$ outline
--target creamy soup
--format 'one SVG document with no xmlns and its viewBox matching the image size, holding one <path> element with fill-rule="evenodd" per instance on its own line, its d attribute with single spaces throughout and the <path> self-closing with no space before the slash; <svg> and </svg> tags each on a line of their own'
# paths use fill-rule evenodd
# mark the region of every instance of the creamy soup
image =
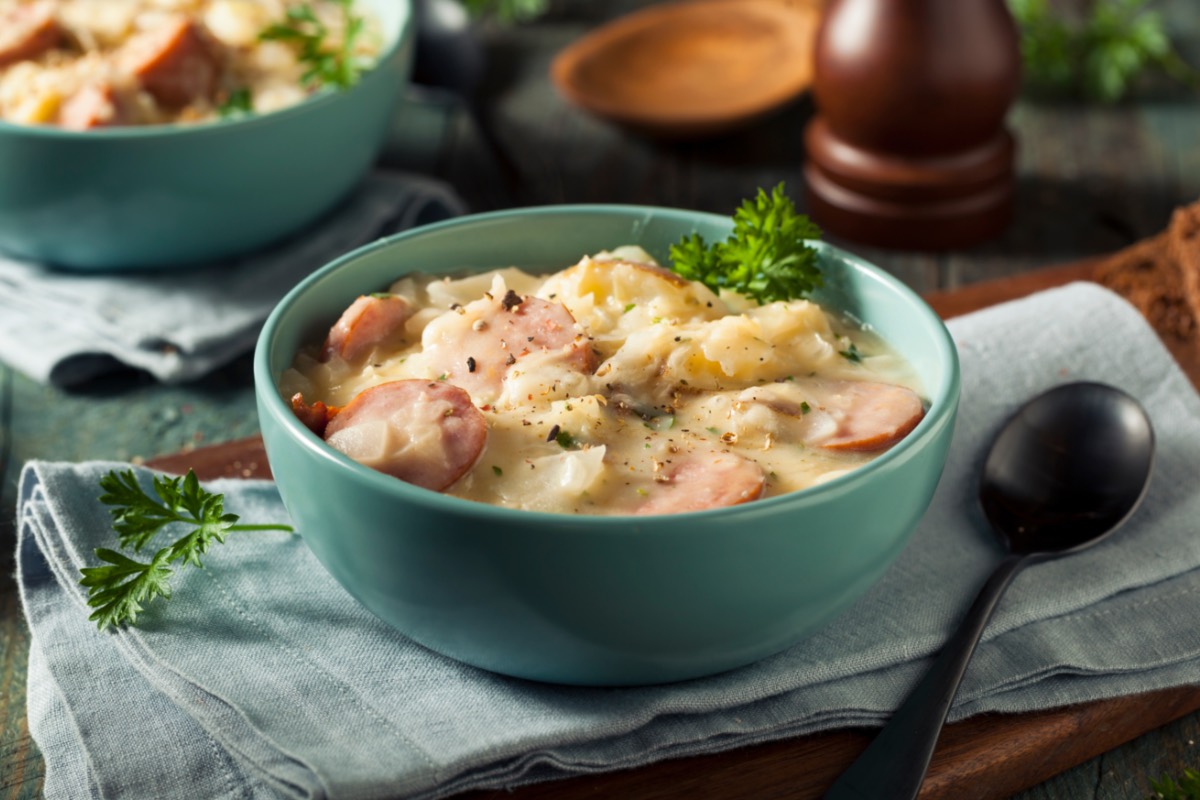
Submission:
<svg viewBox="0 0 1200 800">
<path fill-rule="evenodd" d="M 352 3 L 335 0 L 0 0 L 0 120 L 12 123 L 52 125 L 77 130 L 129 125 L 202 122 L 250 112 L 265 113 L 293 105 L 326 86 L 347 84 L 376 58 L 381 47 L 378 26 Z"/>
<path fill-rule="evenodd" d="M 619 248 L 544 277 L 509 268 L 458 279 L 407 276 L 380 293 L 356 299 L 321 342 L 299 354 L 281 379 L 281 390 L 301 419 L 325 441 L 358 461 L 409 482 L 466 499 L 523 509 L 588 514 L 670 513 L 731 505 L 812 487 L 870 461 L 907 435 L 926 412 L 912 369 L 870 331 L 804 300 L 756 305 L 734 294 L 718 294 L 657 266 L 638 248 Z"/>
</svg>

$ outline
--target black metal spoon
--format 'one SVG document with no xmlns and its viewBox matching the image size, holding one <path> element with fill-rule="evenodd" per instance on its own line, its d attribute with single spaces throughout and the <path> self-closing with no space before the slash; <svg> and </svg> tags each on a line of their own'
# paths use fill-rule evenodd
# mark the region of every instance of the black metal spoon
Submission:
<svg viewBox="0 0 1200 800">
<path fill-rule="evenodd" d="M 1009 551 L 984 586 L 955 634 L 947 641 L 931 669 L 869 745 L 823 796 L 828 800 L 903 800 L 917 797 L 940 732 L 970 658 L 1000 598 L 1016 574 L 1026 566 L 1080 550 L 1108 536 L 1129 517 L 1145 495 L 1150 476 L 1155 444 L 1152 426 L 1142 406 L 1126 393 L 1105 384 L 1082 382 L 1062 385 L 1036 397 L 1020 408 L 997 435 L 984 465 L 979 494 L 983 511 Z"/>
</svg>

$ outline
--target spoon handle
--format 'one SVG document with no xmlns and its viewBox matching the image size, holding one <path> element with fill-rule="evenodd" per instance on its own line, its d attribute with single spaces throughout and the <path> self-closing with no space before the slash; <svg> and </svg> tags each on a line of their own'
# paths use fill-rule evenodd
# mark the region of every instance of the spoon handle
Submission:
<svg viewBox="0 0 1200 800">
<path fill-rule="evenodd" d="M 1009 555 L 992 573 L 956 631 L 943 647 L 931 668 L 868 746 L 824 795 L 825 800 L 872 800 L 876 798 L 903 800 L 917 797 L 943 725 L 971 656 L 1002 595 L 1015 576 L 1029 561 L 1026 555 Z"/>
</svg>

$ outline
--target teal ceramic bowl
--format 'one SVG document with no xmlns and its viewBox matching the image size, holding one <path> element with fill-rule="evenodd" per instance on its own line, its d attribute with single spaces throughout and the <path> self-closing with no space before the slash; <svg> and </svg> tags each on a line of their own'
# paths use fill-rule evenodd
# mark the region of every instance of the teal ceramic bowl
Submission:
<svg viewBox="0 0 1200 800">
<path fill-rule="evenodd" d="M 213 124 L 130 127 L 81 132 L 0 123 L 0 253 L 59 268 L 114 271 L 176 268 L 225 259 L 254 251 L 298 231 L 330 209 L 362 179 L 383 146 L 395 105 L 411 71 L 416 30 L 408 0 L 357 0 L 378 18 L 385 36 L 380 62 L 349 91 L 320 94 L 301 104 L 269 114 Z"/>
<path fill-rule="evenodd" d="M 711 241 L 729 235 L 729 219 L 686 211 L 624 206 L 564 206 L 516 210 L 466 217 L 414 230 L 354 251 L 313 274 L 283 299 L 267 321 L 258 342 L 254 367 L 260 423 L 271 468 L 286 507 L 315 557 L 365 607 L 416 641 L 440 653 L 491 671 L 542 681 L 592 685 L 631 685 L 675 681 L 729 670 L 781 651 L 831 622 L 878 580 L 904 546 L 931 499 L 950 443 L 960 389 L 956 350 L 942 322 L 918 296 L 885 272 L 830 246 L 820 251 L 827 284 L 817 299 L 869 323 L 916 368 L 930 409 L 918 427 L 895 447 L 865 467 L 809 490 L 721 509 L 652 517 L 572 516 L 498 508 L 427 491 L 366 468 L 328 447 L 297 420 L 276 385 L 301 344 L 319 341 L 344 308 L 360 293 L 378 290 L 408 270 L 459 272 L 513 265 L 544 273 L 563 268 L 588 253 L 636 243 L 665 263 L 670 243 L 697 231 Z"/>
</svg>

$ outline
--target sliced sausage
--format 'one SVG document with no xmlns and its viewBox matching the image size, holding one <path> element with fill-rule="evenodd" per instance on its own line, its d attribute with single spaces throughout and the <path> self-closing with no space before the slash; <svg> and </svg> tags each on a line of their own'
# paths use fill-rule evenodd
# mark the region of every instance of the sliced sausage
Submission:
<svg viewBox="0 0 1200 800">
<path fill-rule="evenodd" d="M 329 445 L 365 465 L 413 484 L 437 491 L 444 490 L 468 472 L 483 451 L 488 431 L 484 417 L 463 389 L 444 382 L 423 380 L 402 380 L 382 384 L 363 391 L 336 412 L 325 427 L 324 438 Z"/>
<path fill-rule="evenodd" d="M 914 429 L 924 416 L 925 410 L 920 397 L 908 388 L 887 383 L 860 381 L 829 382 L 830 394 L 824 398 L 818 397 L 818 401 L 826 411 L 834 415 L 837 425 L 832 435 L 816 443 L 828 449 L 851 451 L 876 451 L 891 447 Z"/>
<path fill-rule="evenodd" d="M 522 358 L 534 352 L 551 353 L 561 357 L 562 363 L 578 372 L 591 373 L 596 369 L 596 357 L 585 334 L 564 305 L 532 296 L 522 297 L 510 290 L 503 298 L 485 298 L 475 301 L 460 309 L 461 313 L 448 315 L 427 327 L 423 350 L 428 361 L 449 382 L 467 389 L 472 395 L 487 401 L 498 395 L 505 375 Z"/>
<path fill-rule="evenodd" d="M 80 131 L 125 124 L 129 121 L 128 116 L 124 111 L 124 104 L 122 99 L 111 85 L 96 83 L 85 86 L 65 101 L 59 111 L 58 123 L 61 128 Z"/>
<path fill-rule="evenodd" d="M 29 5 L 18 5 L 0 11 L 0 69 L 20 61 L 35 58 L 44 52 L 57 46 L 63 38 L 63 30 L 56 20 L 51 2 L 40 2 Z"/>
<path fill-rule="evenodd" d="M 650 488 L 647 500 L 634 511 L 638 515 L 678 513 L 736 505 L 758 499 L 765 489 L 765 476 L 761 467 L 753 461 L 729 452 L 713 451 L 708 453 L 688 456 L 669 468 L 663 480 L 658 481 Z"/>
<path fill-rule="evenodd" d="M 200 98 L 211 98 L 217 89 L 220 65 L 219 45 L 194 21 L 179 16 L 154 29 L 138 35 L 123 48 L 119 62 L 122 70 L 136 78 L 142 88 L 166 108 L 180 108 Z"/>
<path fill-rule="evenodd" d="M 326 405 L 323 401 L 318 401 L 310 406 L 305 402 L 301 393 L 296 393 L 291 399 L 291 406 L 294 414 L 302 423 L 317 435 L 323 438 L 329 421 L 340 411 L 340 407 Z"/>
<path fill-rule="evenodd" d="M 581 372 L 593 372 L 597 365 L 596 356 L 569 310 L 560 303 L 543 300 L 532 296 L 521 298 L 511 291 L 501 304 L 509 314 L 500 319 L 501 326 L 516 335 L 516 345 L 509 344 L 508 350 L 520 358 L 534 351 L 561 351 L 565 359 Z"/>
<path fill-rule="evenodd" d="M 915 428 L 925 414 L 923 402 L 916 393 L 905 387 L 881 382 L 865 381 L 811 379 L 765 385 L 745 390 L 737 396 L 737 404 L 756 403 L 767 407 L 785 419 L 788 439 L 837 451 L 878 451 L 892 446 Z"/>
<path fill-rule="evenodd" d="M 356 361 L 367 355 L 374 348 L 399 339 L 404 331 L 404 325 L 414 312 L 412 305 L 402 296 L 388 294 L 373 294 L 358 297 L 344 312 L 329 332 L 322 348 L 322 361 L 336 355 L 347 361 Z"/>
</svg>

